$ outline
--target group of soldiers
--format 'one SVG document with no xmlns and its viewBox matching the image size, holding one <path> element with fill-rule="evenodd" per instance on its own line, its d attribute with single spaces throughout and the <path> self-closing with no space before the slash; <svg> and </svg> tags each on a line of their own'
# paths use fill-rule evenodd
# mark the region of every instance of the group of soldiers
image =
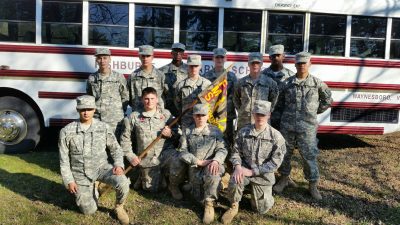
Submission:
<svg viewBox="0 0 400 225">
<path fill-rule="evenodd" d="M 172 62 L 158 69 L 153 66 L 153 47 L 148 45 L 139 46 L 140 67 L 127 78 L 110 68 L 111 52 L 105 48 L 96 49 L 95 56 L 99 70 L 87 79 L 87 94 L 76 98 L 80 119 L 68 125 L 60 131 L 59 145 L 61 174 L 67 189 L 75 195 L 77 205 L 85 215 L 96 212 L 99 193 L 98 181 L 111 185 L 116 191 L 115 213 L 122 224 L 129 224 L 129 217 L 124 208 L 132 178 L 133 188 L 153 192 L 167 188 L 174 199 L 183 199 L 182 190 L 188 192 L 204 206 L 203 223 L 208 224 L 214 222 L 214 206 L 221 189 L 221 178 L 229 172 L 230 179 L 226 189 L 227 197 L 231 204 L 220 220 L 225 224 L 229 224 L 237 214 L 240 201 L 247 186 L 251 192 L 252 208 L 263 215 L 274 205 L 273 190 L 279 194 L 288 186 L 297 186 L 290 177 L 292 153 L 297 146 L 303 161 L 303 172 L 309 183 L 309 190 L 312 197 L 318 200 L 323 199 L 318 189 L 319 172 L 317 162 L 317 115 L 329 108 L 332 101 L 331 93 L 326 84 L 309 73 L 311 55 L 305 51 L 295 55 L 296 74 L 282 65 L 285 57 L 283 44 L 271 46 L 269 50 L 270 66 L 262 71 L 263 57 L 262 53 L 250 53 L 248 57 L 249 75 L 237 80 L 235 74 L 225 69 L 226 49 L 216 48 L 213 52 L 213 69 L 204 74 L 200 74 L 202 64 L 200 55 L 188 55 L 186 64 L 182 61 L 186 45 L 174 43 L 171 50 Z M 208 123 L 210 106 L 206 104 L 197 104 L 191 109 L 198 95 L 223 73 L 227 73 L 227 125 L 224 134 L 215 126 Z M 129 178 L 124 175 L 124 157 L 130 167 L 138 168 L 138 177 Z M 275 173 L 277 169 L 281 175 L 279 180 L 275 185 Z M 176 118 L 182 114 L 178 125 L 170 126 Z M 132 113 L 126 115 L 128 105 L 132 108 Z M 151 143 L 152 147 L 142 154 Z"/>
</svg>

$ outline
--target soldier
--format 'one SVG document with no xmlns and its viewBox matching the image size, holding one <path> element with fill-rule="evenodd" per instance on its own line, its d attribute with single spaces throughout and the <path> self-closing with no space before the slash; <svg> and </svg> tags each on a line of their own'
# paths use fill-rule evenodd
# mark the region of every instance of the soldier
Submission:
<svg viewBox="0 0 400 225">
<path fill-rule="evenodd" d="M 224 173 L 223 163 L 227 155 L 227 152 L 221 131 L 216 127 L 207 123 L 209 106 L 205 104 L 198 104 L 194 106 L 193 113 L 194 124 L 184 131 L 180 141 L 181 146 L 179 150 L 181 151 L 180 159 L 190 166 L 188 170 L 189 183 L 191 188 L 191 192 L 195 199 L 201 202 L 205 205 L 203 221 L 206 225 L 212 223 L 214 219 L 214 202 L 218 197 L 217 193 L 222 174 Z"/>
<path fill-rule="evenodd" d="M 189 67 L 188 72 L 188 77 L 178 83 L 175 83 L 175 104 L 180 114 L 187 108 L 188 108 L 201 92 L 207 88 L 211 83 L 210 81 L 204 78 L 199 75 L 201 67 L 201 55 L 189 55 L 187 61 Z M 193 122 L 192 111 L 190 111 L 181 117 L 181 122 L 182 130 L 194 123 Z"/>
<path fill-rule="evenodd" d="M 179 113 L 175 106 L 174 101 L 174 90 L 173 85 L 178 82 L 184 79 L 188 76 L 188 65 L 184 63 L 182 59 L 184 54 L 185 49 L 185 45 L 180 43 L 174 43 L 172 46 L 171 57 L 172 55 L 172 62 L 158 69 L 165 74 L 165 81 L 168 87 L 168 91 L 166 95 L 166 103 L 165 107 L 176 117 L 179 116 Z"/>
<path fill-rule="evenodd" d="M 227 120 L 225 133 L 225 137 L 228 143 L 233 143 L 234 121 L 236 118 L 236 113 L 232 98 L 233 98 L 233 92 L 234 86 L 237 81 L 235 73 L 229 71 L 227 74 L 228 85 L 227 94 Z M 214 68 L 203 75 L 204 77 L 212 82 L 216 80 L 222 73 L 226 72 L 224 65 L 226 61 L 226 49 L 222 48 L 215 48 L 213 51 L 213 56 Z"/>
<path fill-rule="evenodd" d="M 141 67 L 136 70 L 128 77 L 129 99 L 129 103 L 133 110 L 136 110 L 142 107 L 141 94 L 142 90 L 147 87 L 151 87 L 155 88 L 159 96 L 159 106 L 164 107 L 163 100 L 166 88 L 165 83 L 165 78 L 164 74 L 154 67 L 152 63 L 153 59 L 153 47 L 149 45 L 143 45 L 139 47 L 139 58 L 141 62 Z"/>
<path fill-rule="evenodd" d="M 116 189 L 116 201 L 115 212 L 119 221 L 123 224 L 129 224 L 129 218 L 123 206 L 129 192 L 129 186 L 130 182 L 124 174 L 123 153 L 114 135 L 113 130 L 105 123 L 93 118 L 96 107 L 94 96 L 85 95 L 77 98 L 77 110 L 80 117 L 79 121 L 73 122 L 69 124 L 60 131 L 59 145 L 60 163 L 61 174 L 65 185 L 69 192 L 74 194 L 76 198 L 76 203 L 83 214 L 94 214 L 97 210 L 97 205 L 98 195 L 96 195 L 94 183 L 97 179 L 112 186 Z M 107 158 L 106 148 L 110 150 L 114 163 L 112 165 L 108 163 Z"/>
<path fill-rule="evenodd" d="M 266 76 L 261 76 L 261 70 L 263 62 L 263 57 L 261 53 L 255 52 L 249 54 L 248 63 L 250 70 L 250 74 L 240 79 L 236 84 L 234 90 L 234 94 L 233 99 L 235 107 L 238 112 L 238 123 L 237 128 L 238 130 L 242 128 L 246 125 L 254 122 L 252 117 L 251 111 L 253 107 L 256 100 L 263 100 L 271 102 L 271 109 L 273 109 L 276 103 L 278 96 L 278 87 L 275 81 L 270 78 Z"/>
<path fill-rule="evenodd" d="M 262 71 L 262 74 L 267 76 L 274 80 L 277 84 L 280 91 L 286 80 L 286 79 L 295 74 L 294 72 L 283 66 L 283 62 L 285 58 L 284 50 L 284 46 L 279 44 L 280 45 L 274 45 L 269 48 L 269 58 L 271 61 L 271 65 L 267 68 Z M 279 129 L 279 117 L 276 113 L 272 112 L 271 119 L 271 124 L 274 128 Z"/>
<path fill-rule="evenodd" d="M 140 168 L 140 176 L 135 184 L 136 188 L 142 187 L 143 189 L 152 192 L 160 191 L 159 190 L 163 180 L 162 171 L 170 172 L 171 164 L 173 158 L 178 159 L 178 153 L 172 143 L 173 138 L 179 140 L 180 134 L 178 128 L 172 129 L 167 126 L 174 118 L 169 111 L 158 106 L 158 96 L 156 90 L 150 86 L 142 90 L 142 95 L 143 108 L 132 112 L 130 116 L 124 119 L 124 127 L 121 139 L 121 145 L 125 155 L 132 166 Z M 169 188 L 174 198 L 181 199 L 182 195 L 179 190 L 176 180 L 177 175 L 173 169 L 169 176 L 170 180 L 170 184 Z M 161 133 L 163 138 L 157 142 L 141 161 L 137 155 L 139 154 Z"/>
<path fill-rule="evenodd" d="M 114 131 L 117 138 L 119 138 L 122 120 L 123 120 L 125 112 L 127 108 L 129 99 L 126 80 L 124 76 L 110 68 L 111 56 L 110 50 L 106 48 L 97 48 L 95 52 L 96 62 L 99 67 L 98 71 L 90 75 L 87 81 L 86 90 L 87 94 L 95 97 L 97 110 L 96 109 L 94 117 L 108 124 Z"/>
<path fill-rule="evenodd" d="M 252 206 L 259 214 L 264 214 L 274 205 L 274 199 L 272 195 L 272 186 L 275 182 L 275 178 L 274 173 L 282 162 L 286 150 L 285 141 L 280 133 L 268 124 L 268 120 L 270 116 L 271 103 L 267 101 L 256 101 L 252 111 L 254 118 L 254 124 L 247 125 L 239 131 L 236 137 L 232 155 L 230 159 L 233 165 L 234 171 L 231 178 L 228 189 L 228 198 L 231 203 L 231 208 L 223 214 L 222 221 L 225 224 L 229 224 L 238 213 L 239 203 L 242 197 L 245 186 L 251 185 L 251 192 Z"/>
<path fill-rule="evenodd" d="M 280 126 L 282 135 L 286 138 L 287 152 L 279 171 L 282 176 L 279 181 L 274 187 L 274 192 L 281 193 L 286 186 L 295 184 L 290 178 L 291 166 L 291 159 L 296 143 L 303 160 L 303 170 L 305 177 L 309 182 L 309 191 L 313 198 L 318 200 L 323 199 L 317 188 L 319 177 L 319 173 L 317 161 L 317 156 L 319 152 L 317 145 L 317 140 L 316 136 L 318 124 L 317 119 L 317 114 L 321 113 L 328 109 L 332 102 L 331 93 L 326 84 L 319 79 L 309 74 L 310 60 L 311 55 L 306 52 L 296 53 L 295 64 L 297 72 L 295 76 L 288 78 L 286 83 L 283 88 L 278 102 L 277 111 L 281 116 L 281 121 Z"/>
</svg>

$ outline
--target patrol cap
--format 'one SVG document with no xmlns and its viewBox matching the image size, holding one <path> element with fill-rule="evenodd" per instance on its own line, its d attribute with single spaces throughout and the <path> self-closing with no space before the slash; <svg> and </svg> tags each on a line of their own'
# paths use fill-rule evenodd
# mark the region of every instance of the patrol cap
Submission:
<svg viewBox="0 0 400 225">
<path fill-rule="evenodd" d="M 306 63 L 310 62 L 311 56 L 311 54 L 307 52 L 299 52 L 301 53 L 297 53 L 295 56 L 295 61 L 296 65 L 298 63 Z"/>
<path fill-rule="evenodd" d="M 96 109 L 95 98 L 95 97 L 88 95 L 83 95 L 76 98 L 76 100 L 77 104 L 76 109 Z"/>
<path fill-rule="evenodd" d="M 143 46 L 139 46 L 139 55 L 153 55 L 153 48 L 154 50 L 153 46 L 149 45 L 141 45 Z"/>
<path fill-rule="evenodd" d="M 173 43 L 171 49 L 179 49 L 183 51 L 185 51 L 185 45 L 181 43 Z"/>
<path fill-rule="evenodd" d="M 201 55 L 189 55 L 187 59 L 187 64 L 190 65 L 201 65 Z"/>
<path fill-rule="evenodd" d="M 213 50 L 213 56 L 225 56 L 227 52 L 228 51 L 224 48 L 216 48 L 214 49 Z"/>
<path fill-rule="evenodd" d="M 263 57 L 261 53 L 257 52 L 253 52 L 249 54 L 248 58 L 248 62 L 250 63 L 254 62 L 258 62 L 263 63 Z"/>
<path fill-rule="evenodd" d="M 252 113 L 257 113 L 267 115 L 270 113 L 271 105 L 272 104 L 268 101 L 260 100 L 256 100 L 253 107 Z"/>
<path fill-rule="evenodd" d="M 284 52 L 284 46 L 280 44 L 276 45 L 274 45 L 269 48 L 269 53 L 270 57 L 272 55 L 283 54 Z"/>
<path fill-rule="evenodd" d="M 198 115 L 196 114 L 204 115 L 208 115 L 209 108 L 207 104 L 196 104 L 193 109 L 193 115 Z"/>
<path fill-rule="evenodd" d="M 111 55 L 111 53 L 109 49 L 107 48 L 96 48 L 95 52 L 95 56 L 102 55 Z"/>
</svg>

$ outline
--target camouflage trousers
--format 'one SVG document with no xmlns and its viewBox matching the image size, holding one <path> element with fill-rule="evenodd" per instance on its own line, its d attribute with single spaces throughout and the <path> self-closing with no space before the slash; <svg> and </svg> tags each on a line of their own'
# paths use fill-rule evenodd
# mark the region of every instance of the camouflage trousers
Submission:
<svg viewBox="0 0 400 225">
<path fill-rule="evenodd" d="M 97 210 L 97 203 L 98 197 L 96 194 L 94 182 L 97 180 L 101 182 L 112 186 L 116 191 L 116 204 L 121 204 L 125 201 L 128 196 L 129 192 L 129 188 L 130 182 L 128 178 L 124 175 L 114 175 L 112 171 L 114 167 L 110 164 L 103 165 L 98 171 L 98 177 L 92 181 L 87 185 L 79 184 L 80 182 L 78 182 L 78 189 L 77 193 L 75 194 L 77 207 L 78 206 L 83 214 L 94 214 Z M 83 183 L 89 183 L 87 182 L 81 182 Z"/>
<path fill-rule="evenodd" d="M 280 174 L 283 175 L 289 176 L 291 171 L 291 160 L 296 143 L 300 154 L 302 158 L 303 170 L 304 176 L 305 174 L 305 179 L 311 182 L 317 181 L 319 178 L 319 171 L 318 167 L 317 158 L 319 151 L 317 144 L 318 144 L 318 140 L 316 137 L 316 130 L 304 130 L 297 132 L 293 131 L 289 131 L 285 129 L 281 129 L 281 133 L 286 141 L 286 145 L 287 151 L 284 157 L 284 159 L 279 169 Z"/>
<path fill-rule="evenodd" d="M 272 185 L 261 185 L 250 181 L 249 177 L 244 177 L 243 183 L 239 184 L 236 183 L 232 176 L 228 188 L 228 199 L 231 203 L 240 202 L 241 200 L 246 186 L 250 185 L 251 191 L 251 203 L 253 210 L 254 210 L 261 214 L 265 214 L 270 209 L 271 209 L 274 204 L 274 199 L 272 195 Z"/>
</svg>

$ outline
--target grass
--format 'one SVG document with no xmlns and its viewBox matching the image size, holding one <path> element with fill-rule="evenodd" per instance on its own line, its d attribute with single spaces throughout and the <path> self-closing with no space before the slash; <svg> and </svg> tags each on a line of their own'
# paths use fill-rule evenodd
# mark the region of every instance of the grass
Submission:
<svg viewBox="0 0 400 225">
<path fill-rule="evenodd" d="M 240 204 L 240 212 L 232 224 L 391 224 L 396 225 L 400 224 L 400 133 L 378 136 L 364 136 L 328 135 L 320 136 L 320 145 L 321 153 L 319 157 L 321 176 L 320 186 L 324 199 L 320 201 L 312 200 L 307 191 L 307 184 L 302 175 L 300 156 L 296 153 L 294 160 L 293 178 L 299 184 L 299 188 L 289 188 L 281 195 L 275 195 L 275 206 L 265 215 L 258 215 L 252 212 L 248 195 Z M 118 224 L 112 211 L 115 196 L 112 192 L 101 198 L 98 212 L 90 216 L 85 216 L 81 214 L 75 205 L 73 197 L 67 192 L 62 183 L 59 171 L 58 153 L 53 145 L 41 148 L 47 150 L 18 155 L 0 155 L 0 224 L 97 224 Z M 133 224 L 141 225 L 154 224 L 201 224 L 203 208 L 186 196 L 183 201 L 174 201 L 166 191 L 158 194 L 152 194 L 131 190 L 126 208 Z M 216 208 L 217 225 L 224 209 Z M 227 204 L 226 200 L 221 199 L 221 204 Z"/>
</svg>

